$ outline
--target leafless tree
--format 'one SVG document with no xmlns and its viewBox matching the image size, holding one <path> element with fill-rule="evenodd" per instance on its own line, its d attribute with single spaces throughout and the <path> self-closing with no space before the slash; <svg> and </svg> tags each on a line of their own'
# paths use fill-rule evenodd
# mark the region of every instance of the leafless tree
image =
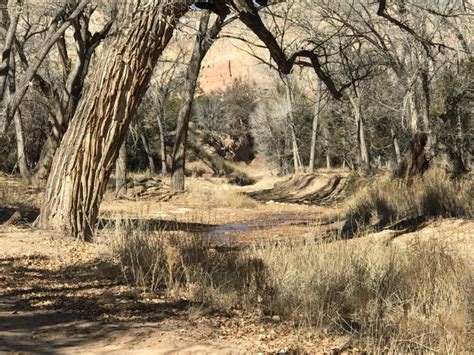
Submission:
<svg viewBox="0 0 474 355">
<path fill-rule="evenodd" d="M 91 33 L 90 20 L 97 7 L 88 1 L 66 2 L 43 2 L 44 7 L 37 8 L 38 3 L 33 0 L 27 0 L 16 5 L 8 4 L 8 9 L 14 16 L 6 36 L 8 48 L 12 46 L 11 60 L 3 62 L 5 67 L 10 67 L 2 77 L 3 83 L 10 81 L 10 95 L 2 100 L 3 108 L 2 112 L 3 124 L 2 129 L 5 134 L 11 120 L 14 120 L 17 139 L 18 143 L 26 140 L 19 132 L 22 125 L 20 111 L 28 91 L 37 90 L 46 99 L 51 125 L 51 130 L 34 169 L 26 168 L 26 162 L 19 163 L 23 175 L 33 174 L 34 180 L 46 179 L 52 158 L 79 100 L 92 57 L 95 50 L 109 31 L 113 17 L 103 12 L 104 16 L 109 19 L 96 33 Z M 18 147 L 17 152 L 23 152 L 20 156 L 26 159 L 26 150 Z M 51 66 L 53 62 L 58 70 L 45 70 L 45 66 Z M 65 32 L 72 28 L 72 37 Z M 15 65 L 18 57 L 20 65 Z"/>
<path fill-rule="evenodd" d="M 188 128 L 192 105 L 199 75 L 202 62 L 213 43 L 216 39 L 225 23 L 225 16 L 217 16 L 212 26 L 209 26 L 210 17 L 210 13 L 204 13 L 201 17 L 192 54 L 188 66 L 185 82 L 181 94 L 181 102 L 180 109 L 178 113 L 177 124 L 173 149 L 171 157 L 171 192 L 184 192 L 185 182 L 186 141 L 188 132 Z"/>
<path fill-rule="evenodd" d="M 104 43 L 104 49 L 91 74 L 94 80 L 90 80 L 79 102 L 77 109 L 55 157 L 49 178 L 39 221 L 42 227 L 63 230 L 68 234 L 84 240 L 91 240 L 94 227 L 105 186 L 131 120 L 148 85 L 158 59 L 172 37 L 177 20 L 187 12 L 191 1 L 153 1 L 125 0 L 119 3 L 119 26 L 115 26 L 112 33 Z M 220 16 L 228 16 L 232 11 L 256 35 L 269 51 L 274 62 L 282 74 L 289 74 L 295 65 L 307 65 L 313 68 L 314 72 L 335 98 L 342 98 L 342 89 L 351 87 L 353 80 L 338 85 L 328 70 L 328 66 L 321 63 L 317 48 L 304 48 L 292 53 L 286 53 L 262 20 L 253 2 L 241 0 L 214 0 L 215 12 Z M 380 0 L 378 13 L 392 23 L 394 18 L 387 11 L 385 0 Z M 395 22 L 398 28 L 415 36 L 403 23 Z"/>
</svg>

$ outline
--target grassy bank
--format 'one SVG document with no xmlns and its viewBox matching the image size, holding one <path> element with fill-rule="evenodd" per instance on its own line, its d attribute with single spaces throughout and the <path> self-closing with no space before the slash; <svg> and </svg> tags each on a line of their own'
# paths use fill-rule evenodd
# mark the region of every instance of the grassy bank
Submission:
<svg viewBox="0 0 474 355">
<path fill-rule="evenodd" d="M 265 316 L 277 316 L 298 326 L 324 328 L 336 333 L 351 333 L 354 340 L 373 352 L 388 349 L 394 351 L 436 351 L 454 353 L 471 349 L 468 331 L 472 331 L 474 306 L 471 296 L 474 292 L 474 280 L 472 272 L 464 262 L 438 242 L 418 243 L 409 248 L 362 240 L 328 242 L 302 241 L 263 248 L 251 247 L 240 252 L 219 252 L 207 246 L 198 235 L 166 234 L 128 226 L 126 222 L 116 229 L 115 250 L 126 279 L 146 291 L 165 291 L 172 295 L 180 295 L 200 304 L 199 310 L 231 312 L 238 308 Z"/>
</svg>

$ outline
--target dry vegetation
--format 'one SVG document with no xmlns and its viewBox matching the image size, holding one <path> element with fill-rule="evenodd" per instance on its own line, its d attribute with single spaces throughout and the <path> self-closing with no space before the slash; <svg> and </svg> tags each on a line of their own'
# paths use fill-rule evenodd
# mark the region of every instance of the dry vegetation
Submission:
<svg viewBox="0 0 474 355">
<path fill-rule="evenodd" d="M 197 234 L 172 234 L 147 230 L 146 226 L 132 228 L 125 222 L 115 230 L 114 249 L 125 277 L 129 282 L 149 291 L 165 290 L 172 295 L 181 295 L 199 304 L 199 312 L 219 311 L 229 314 L 241 310 L 288 321 L 297 327 L 324 328 L 336 333 L 351 334 L 351 344 L 371 351 L 456 353 L 473 350 L 472 335 L 474 320 L 474 274 L 471 266 L 441 240 L 417 241 L 408 248 L 374 239 L 335 240 L 331 241 L 314 238 L 285 242 L 251 245 L 238 251 L 214 249 Z M 393 221 L 403 218 L 425 215 L 433 217 L 459 216 L 472 217 L 471 184 L 463 181 L 453 181 L 438 172 L 432 172 L 426 178 L 400 190 L 398 185 L 383 178 L 355 197 L 351 205 L 352 210 L 367 210 L 371 216 Z"/>
<path fill-rule="evenodd" d="M 413 223 L 430 218 L 447 218 L 451 217 L 472 218 L 474 214 L 474 188 L 471 179 L 453 179 L 444 171 L 440 169 L 431 169 L 423 178 L 419 178 L 408 185 L 396 180 L 392 180 L 387 176 L 380 178 L 352 197 L 348 204 L 348 220 L 345 227 L 351 234 L 369 227 L 379 229 L 404 221 Z"/>
<path fill-rule="evenodd" d="M 0 299 L 0 352 L 121 352 L 163 351 L 161 339 L 173 344 L 173 351 L 186 352 L 180 341 L 209 340 L 220 346 L 202 350 L 273 352 L 390 353 L 474 353 L 474 250 L 473 121 L 474 66 L 470 22 L 473 8 L 464 1 L 392 1 L 140 0 L 76 1 L 0 0 L 0 36 L 4 53 L 0 70 Z M 249 339 L 238 338 L 244 328 L 251 329 Z M 147 348 L 137 349 L 142 340 L 149 343 Z M 376 175 L 390 169 L 392 177 Z M 138 336 L 123 342 L 134 330 Z M 96 340 L 95 351 L 86 347 Z M 336 346 L 337 337 L 346 339 Z"/>
<path fill-rule="evenodd" d="M 472 335 L 474 323 L 474 272 L 472 262 L 450 245 L 453 241 L 436 235 L 436 228 L 430 238 L 415 238 L 409 243 L 391 243 L 389 238 L 375 237 L 340 240 L 337 233 L 328 240 L 327 229 L 315 223 L 308 226 L 310 233 L 281 241 L 247 241 L 236 248 L 230 245 L 215 246 L 200 233 L 184 229 L 176 231 L 164 230 L 150 224 L 146 217 L 153 209 L 138 211 L 133 207 L 140 217 L 131 221 L 126 213 L 100 231 L 98 241 L 105 249 L 109 249 L 122 274 L 121 279 L 144 295 L 165 295 L 166 299 L 190 301 L 188 312 L 190 321 L 224 315 L 230 319 L 246 314 L 253 316 L 256 322 L 277 319 L 279 324 L 286 324 L 297 331 L 310 329 L 328 336 L 347 336 L 349 340 L 340 349 L 364 349 L 375 354 L 384 351 L 399 353 L 420 352 L 460 353 L 474 350 Z M 472 180 L 453 180 L 440 171 L 432 170 L 423 178 L 407 186 L 380 176 L 351 197 L 345 208 L 359 225 L 358 236 L 365 236 L 373 226 L 391 227 L 395 222 L 424 216 L 430 218 L 454 217 L 469 219 L 473 218 Z M 207 181 L 200 178 L 190 184 L 190 191 L 182 197 L 187 205 L 200 201 L 202 211 L 213 205 L 216 211 L 247 209 L 247 215 L 285 204 L 262 204 L 243 194 L 245 189 L 230 187 L 219 180 Z M 35 205 L 35 195 L 24 190 L 20 182 L 11 182 L 0 193 L 11 206 Z M 168 203 L 176 209 L 180 204 L 173 201 Z M 287 229 L 288 238 L 295 229 Z M 145 205 L 143 201 L 137 201 L 137 205 Z M 160 211 L 169 208 L 160 205 Z M 304 351 L 308 349 L 303 346 L 299 350 Z M 209 220 L 212 225 L 218 220 Z"/>
</svg>

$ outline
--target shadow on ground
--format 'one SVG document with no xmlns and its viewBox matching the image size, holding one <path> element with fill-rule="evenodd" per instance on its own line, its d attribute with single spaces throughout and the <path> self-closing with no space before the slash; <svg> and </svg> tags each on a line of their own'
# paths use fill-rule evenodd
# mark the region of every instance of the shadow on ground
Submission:
<svg viewBox="0 0 474 355">
<path fill-rule="evenodd" d="M 134 218 L 123 220 L 101 218 L 98 223 L 98 229 L 114 228 L 121 223 L 126 223 L 126 226 L 134 228 L 141 228 L 153 231 L 181 231 L 193 233 L 194 232 L 206 232 L 218 226 L 211 224 L 188 222 L 183 222 L 151 218 L 139 219 Z"/>
<path fill-rule="evenodd" d="M 79 346 L 83 347 L 92 342 L 111 337 L 111 333 L 126 329 L 132 323 L 144 324 L 149 323 L 157 325 L 165 319 L 186 317 L 189 303 L 184 301 L 168 302 L 156 296 L 145 298 L 136 291 L 123 284 L 120 271 L 112 264 L 98 260 L 81 263 L 63 268 L 51 268 L 51 260 L 44 257 L 26 258 L 0 258 L 0 353 L 4 351 L 46 353 L 54 353 L 69 348 Z"/>
<path fill-rule="evenodd" d="M 39 214 L 39 209 L 34 207 L 23 204 L 19 204 L 14 206 L 0 206 L 0 225 L 5 223 L 12 224 L 31 224 L 35 221 Z"/>
</svg>

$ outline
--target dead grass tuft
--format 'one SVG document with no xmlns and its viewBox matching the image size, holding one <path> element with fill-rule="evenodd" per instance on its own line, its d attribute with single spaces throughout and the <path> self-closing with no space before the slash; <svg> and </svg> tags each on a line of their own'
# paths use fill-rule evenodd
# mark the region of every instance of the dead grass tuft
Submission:
<svg viewBox="0 0 474 355">
<path fill-rule="evenodd" d="M 255 277 L 259 272 L 263 273 L 263 267 L 260 261 L 249 256 L 236 253 L 224 253 L 218 252 L 209 246 L 199 234 L 180 233 L 167 233 L 160 231 L 150 231 L 145 225 L 137 226 L 123 220 L 116 228 L 113 246 L 126 281 L 137 286 L 148 292 L 164 290 L 171 294 L 179 292 L 187 295 L 195 301 L 201 302 L 210 308 L 218 310 L 228 310 L 232 307 L 263 292 L 263 276 Z"/>
<path fill-rule="evenodd" d="M 338 333 L 343 332 L 349 333 L 366 348 L 376 352 L 386 349 L 395 352 L 438 352 L 455 353 L 470 350 L 469 336 L 474 320 L 474 304 L 471 296 L 474 291 L 474 276 L 462 260 L 438 242 L 416 243 L 407 248 L 375 242 L 347 241 L 326 242 L 310 240 L 263 247 L 254 247 L 238 252 L 218 251 L 207 245 L 199 235 L 181 235 L 133 229 L 125 227 L 117 232 L 115 249 L 127 280 L 149 291 L 165 289 L 173 293 L 179 293 L 202 305 L 195 311 L 201 314 L 206 310 L 231 311 L 238 308 L 268 316 L 277 315 L 300 326 L 327 327 Z"/>
<path fill-rule="evenodd" d="M 235 209 L 239 209 L 243 208 L 250 209 L 257 207 L 257 202 L 250 197 L 242 193 L 238 192 L 234 190 L 226 189 L 220 189 L 216 194 L 216 199 L 218 204 L 223 206 L 230 207 Z"/>
<path fill-rule="evenodd" d="M 432 169 L 421 179 L 416 180 L 410 185 L 406 185 L 398 181 L 392 181 L 386 176 L 380 178 L 359 193 L 355 195 L 349 203 L 348 220 L 353 232 L 369 225 L 386 226 L 393 222 L 420 217 L 457 217 L 472 218 L 474 214 L 474 194 L 472 181 L 451 179 L 443 170 Z"/>
<path fill-rule="evenodd" d="M 265 313 L 276 314 L 304 325 L 330 326 L 333 330 L 353 333 L 357 338 L 374 351 L 379 351 L 381 347 L 388 347 L 395 352 L 434 351 L 454 353 L 468 348 L 468 331 L 473 321 L 473 303 L 470 296 L 474 290 L 474 281 L 472 273 L 457 257 L 446 252 L 443 246 L 433 243 L 419 243 L 409 250 L 403 250 L 398 247 L 379 244 L 359 244 L 355 246 L 353 242 L 340 241 L 331 243 L 309 242 L 299 246 L 290 244 L 269 249 L 255 250 L 251 255 L 262 260 L 270 277 L 268 288 L 274 292 L 268 295 L 262 304 Z"/>
</svg>

